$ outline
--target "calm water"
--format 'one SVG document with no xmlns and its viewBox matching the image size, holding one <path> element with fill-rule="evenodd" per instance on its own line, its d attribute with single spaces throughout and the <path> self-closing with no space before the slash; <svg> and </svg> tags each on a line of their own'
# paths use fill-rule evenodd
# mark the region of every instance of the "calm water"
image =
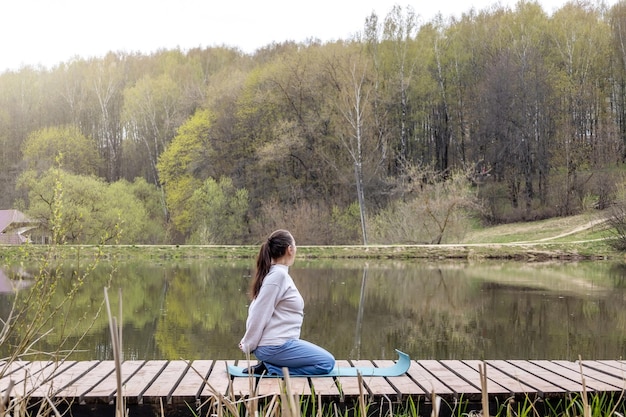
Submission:
<svg viewBox="0 0 626 417">
<path fill-rule="evenodd" d="M 428 262 L 402 261 L 297 261 L 290 272 L 305 300 L 305 320 L 301 336 L 325 347 L 340 359 L 380 358 L 394 360 L 396 347 L 416 359 L 577 359 L 579 355 L 586 359 L 615 359 L 623 357 L 626 350 L 626 266 L 607 262 L 556 264 Z M 119 317 L 118 293 L 121 288 L 124 359 L 242 359 L 237 345 L 243 333 L 247 311 L 246 291 L 253 265 L 253 260 L 211 260 L 173 263 L 144 263 L 102 264 L 87 276 L 71 303 L 60 306 L 64 314 L 49 325 L 53 329 L 35 347 L 43 352 L 52 352 L 59 347 L 75 350 L 72 359 L 112 359 L 107 312 L 102 303 L 107 285 L 114 316 Z M 58 305 L 82 274 L 82 268 L 70 265 L 55 274 L 62 277 L 50 304 Z M 14 296 L 5 292 L 0 297 L 0 316 L 8 317 Z M 11 348 L 8 341 L 0 349 L 4 356 Z M 4 279 L 15 271 L 4 268 Z M 24 298 L 32 289 L 18 293 Z"/>
</svg>

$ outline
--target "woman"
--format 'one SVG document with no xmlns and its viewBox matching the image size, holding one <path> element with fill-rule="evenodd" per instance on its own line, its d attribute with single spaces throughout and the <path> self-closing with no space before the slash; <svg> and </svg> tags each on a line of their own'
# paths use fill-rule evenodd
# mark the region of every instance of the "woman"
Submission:
<svg viewBox="0 0 626 417">
<path fill-rule="evenodd" d="M 287 270 L 294 262 L 296 254 L 295 240 L 289 232 L 284 230 L 277 230 L 271 234 L 261 247 L 257 259 L 256 273 L 251 283 L 250 294 L 252 300 L 250 304 L 245 333 L 239 345 L 240 349 L 246 354 L 253 353 L 261 363 L 250 369 L 257 375 L 264 372 L 283 376 L 282 368 L 287 367 L 290 375 L 318 375 L 330 372 L 336 363 L 334 357 L 324 349 L 299 338 L 304 314 L 304 302 Z"/>
</svg>

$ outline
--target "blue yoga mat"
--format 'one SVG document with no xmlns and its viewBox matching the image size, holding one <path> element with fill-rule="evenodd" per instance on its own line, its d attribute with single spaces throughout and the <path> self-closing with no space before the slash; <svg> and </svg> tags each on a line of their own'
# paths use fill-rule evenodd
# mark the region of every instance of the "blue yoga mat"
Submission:
<svg viewBox="0 0 626 417">
<path fill-rule="evenodd" d="M 396 349 L 398 356 L 397 362 L 393 366 L 380 368 L 376 367 L 335 367 L 330 373 L 319 375 L 290 375 L 290 377 L 356 377 L 359 373 L 365 377 L 377 376 L 384 377 L 389 377 L 403 375 L 409 369 L 410 363 L 410 359 L 408 355 Z M 231 376 L 236 377 L 249 377 L 249 374 L 242 371 L 246 368 L 232 365 L 228 365 L 228 371 Z M 271 378 L 282 377 L 277 375 L 271 375 L 263 374 L 262 377 L 267 378 Z M 261 376 L 256 374 L 253 376 Z"/>
</svg>

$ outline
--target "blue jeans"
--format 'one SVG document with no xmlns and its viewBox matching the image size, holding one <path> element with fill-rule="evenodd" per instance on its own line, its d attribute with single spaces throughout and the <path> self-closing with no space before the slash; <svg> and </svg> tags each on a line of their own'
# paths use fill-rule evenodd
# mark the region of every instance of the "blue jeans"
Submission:
<svg viewBox="0 0 626 417">
<path fill-rule="evenodd" d="M 282 345 L 276 346 L 258 346 L 254 352 L 253 352 L 257 359 L 264 362 L 270 374 L 283 375 L 282 368 L 287 367 L 290 375 L 319 375 L 328 373 L 334 368 L 335 362 L 335 358 L 326 350 L 314 344 L 304 340 L 298 339 L 292 339 Z"/>
</svg>

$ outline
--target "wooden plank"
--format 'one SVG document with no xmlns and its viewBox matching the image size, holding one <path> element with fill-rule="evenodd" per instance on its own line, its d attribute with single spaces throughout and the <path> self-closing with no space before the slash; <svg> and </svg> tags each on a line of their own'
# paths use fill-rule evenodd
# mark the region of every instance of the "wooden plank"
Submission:
<svg viewBox="0 0 626 417">
<path fill-rule="evenodd" d="M 538 393 L 535 388 L 525 384 L 517 379 L 510 376 L 489 365 L 489 364 L 480 360 L 464 360 L 463 362 L 476 371 L 479 372 L 479 365 L 487 365 L 487 377 L 491 384 L 487 383 L 489 388 L 493 383 L 501 386 L 509 391 L 509 393 L 523 392 L 530 393 Z"/>
<path fill-rule="evenodd" d="M 583 364 L 583 369 L 589 368 L 590 369 L 594 369 L 605 373 L 614 377 L 619 380 L 618 385 L 619 383 L 620 388 L 624 388 L 624 382 L 626 379 L 626 370 L 623 368 L 624 364 L 619 361 L 588 361 L 586 360 L 582 362 Z M 578 368 L 578 372 L 580 373 L 580 368 Z"/>
<path fill-rule="evenodd" d="M 257 381 L 256 388 L 256 395 L 263 397 L 269 397 L 280 394 L 280 388 L 281 378 L 266 378 L 262 377 Z"/>
<path fill-rule="evenodd" d="M 271 397 L 275 395 L 280 395 L 281 391 L 281 386 L 284 386 L 284 381 L 280 378 L 262 378 L 258 380 L 256 391 L 257 395 L 263 397 Z"/>
<path fill-rule="evenodd" d="M 473 368 L 463 361 L 455 360 L 442 360 L 441 364 L 474 386 L 478 388 L 479 392 L 482 392 L 482 386 L 479 368 Z M 507 394 L 511 392 L 511 390 L 502 386 L 490 378 L 489 371 L 489 367 L 485 366 L 487 369 L 487 392 L 490 394 Z"/>
<path fill-rule="evenodd" d="M 45 382 L 48 376 L 54 372 L 55 367 L 55 363 L 51 361 L 36 361 L 30 363 L 15 374 L 18 379 L 21 373 L 21 378 L 13 382 L 16 382 L 12 390 L 12 395 L 18 395 L 23 397 L 27 397 L 29 392 L 37 386 Z"/>
<path fill-rule="evenodd" d="M 20 393 L 26 397 L 33 397 L 32 393 L 37 390 L 42 390 L 44 395 L 52 395 L 51 378 L 53 378 L 55 374 L 60 374 L 75 364 L 75 361 L 67 361 L 63 362 L 50 362 L 48 366 L 44 366 L 41 370 L 26 378 L 22 381 L 16 384 L 14 388 L 14 393 Z M 37 369 L 37 364 L 31 363 L 30 369 L 34 365 Z"/>
<path fill-rule="evenodd" d="M 457 394 L 462 394 L 466 395 L 473 394 L 478 394 L 482 391 L 476 386 L 459 376 L 444 366 L 441 362 L 434 360 L 420 360 L 419 363 L 422 366 L 434 376 Z"/>
<path fill-rule="evenodd" d="M 596 364 L 592 367 L 589 363 L 583 363 L 583 373 L 587 379 L 587 377 L 596 379 L 618 387 L 621 385 L 623 386 L 623 379 L 610 374 L 600 369 L 595 368 L 602 368 L 601 364 Z M 580 366 L 578 362 L 564 361 L 558 360 L 553 361 L 553 363 L 557 364 L 577 372 L 580 372 Z M 622 390 L 619 387 L 618 390 Z"/>
<path fill-rule="evenodd" d="M 624 361 L 614 360 L 601 360 L 593 361 L 583 360 L 583 363 L 588 363 L 592 366 L 591 364 L 595 364 L 599 363 L 608 368 L 614 368 L 610 374 L 618 376 L 626 381 L 626 364 Z"/>
<path fill-rule="evenodd" d="M 430 394 L 426 392 L 417 384 L 406 374 L 401 376 L 389 377 L 386 378 L 389 383 L 394 387 L 398 394 L 399 401 L 404 395 L 410 396 L 414 396 L 428 394 Z M 395 362 L 391 360 L 377 360 L 373 363 L 379 367 L 387 367 L 392 366 Z"/>
<path fill-rule="evenodd" d="M 508 362 L 535 376 L 552 383 L 567 392 L 578 392 L 582 391 L 582 387 L 581 383 L 561 376 L 545 368 L 526 360 L 509 360 Z"/>
<path fill-rule="evenodd" d="M 330 397 L 334 398 L 336 397 L 340 397 L 340 392 L 338 387 L 335 378 L 325 377 L 319 377 L 311 376 L 310 381 L 312 391 L 315 395 L 328 398 Z"/>
<path fill-rule="evenodd" d="M 100 400 L 98 401 L 110 402 L 117 391 L 116 372 L 112 372 L 104 378 L 94 387 L 82 395 L 81 400 L 82 401 L 87 398 Z M 144 365 L 146 361 L 129 360 L 131 361 L 125 361 L 121 363 L 122 389 L 124 391 L 126 387 L 126 383 L 138 369 Z"/>
<path fill-rule="evenodd" d="M 50 369 L 45 371 L 49 374 L 44 381 L 33 386 L 30 390 L 28 395 L 32 398 L 38 398 L 46 396 L 51 397 L 55 394 L 53 393 L 72 379 L 70 370 L 80 362 L 72 361 L 63 361 L 51 365 Z"/>
<path fill-rule="evenodd" d="M 279 395 L 281 391 L 280 386 L 282 378 L 271 378 L 257 377 L 249 378 L 235 377 L 231 385 L 235 398 L 239 398 L 248 396 L 252 393 L 256 396 L 266 397 L 267 396 Z M 302 377 L 291 377 L 290 382 L 293 395 L 311 395 L 311 390 L 308 378 Z M 252 366 L 256 364 L 256 361 L 239 361 L 238 366 Z"/>
<path fill-rule="evenodd" d="M 434 393 L 438 395 L 454 394 L 453 390 L 430 373 L 417 361 L 411 361 L 411 364 L 407 373 L 424 391 L 428 393 L 429 397 Z"/>
<path fill-rule="evenodd" d="M 369 394 L 375 396 L 379 395 L 392 396 L 396 397 L 400 394 L 396 390 L 385 378 L 381 377 L 364 376 L 363 380 Z M 375 366 L 374 362 L 362 360 L 351 360 L 351 364 L 356 367 L 370 367 Z"/>
<path fill-rule="evenodd" d="M 363 392 L 379 401 L 383 397 L 430 396 L 433 391 L 439 395 L 480 394 L 480 378 L 477 365 L 487 363 L 488 389 L 490 395 L 520 393 L 557 393 L 580 392 L 582 388 L 579 363 L 570 361 L 522 360 L 457 361 L 453 360 L 413 360 L 407 374 L 395 377 L 363 377 Z M 220 395 L 235 391 L 238 396 L 249 396 L 251 392 L 261 396 L 279 395 L 281 378 L 252 378 L 252 389 L 248 378 L 231 378 L 226 371 L 226 364 L 236 362 L 206 360 L 169 362 L 161 361 L 128 361 L 123 363 L 124 395 L 130 404 L 165 399 L 169 402 L 192 401 L 215 396 L 209 385 Z M 112 402 L 116 387 L 113 361 L 97 361 L 61 362 L 37 361 L 31 362 L 18 361 L 7 365 L 5 378 L 0 378 L 0 386 L 12 379 L 17 383 L 15 394 L 31 391 L 29 396 L 36 398 L 47 396 L 72 401 L 78 398 L 82 403 L 103 401 Z M 305 398 L 311 395 L 320 396 L 323 402 L 333 398 L 356 397 L 360 394 L 358 377 L 341 377 L 337 379 L 326 377 L 292 377 L 290 386 L 293 394 Z M 619 392 L 625 387 L 626 362 L 618 361 L 581 361 L 587 390 L 599 392 Z M 387 367 L 393 365 L 394 361 L 337 361 L 337 366 L 370 366 Z"/>
<path fill-rule="evenodd" d="M 530 361 L 539 366 L 541 366 L 549 370 L 560 377 L 567 378 L 574 381 L 582 381 L 582 377 L 579 371 L 576 371 L 559 365 L 551 361 L 544 360 Z M 585 377 L 586 382 L 586 386 L 589 390 L 602 392 L 605 391 L 613 391 L 620 390 L 619 387 L 612 385 L 606 381 L 590 377 Z M 579 393 L 582 390 L 582 383 L 579 383 L 580 387 Z"/>
<path fill-rule="evenodd" d="M 529 386 L 533 387 L 537 392 L 542 394 L 555 393 L 562 393 L 567 391 L 559 386 L 549 382 L 528 372 L 523 369 L 504 360 L 488 360 L 487 363 L 491 366 L 507 374 L 511 377 L 520 381 Z"/>
<path fill-rule="evenodd" d="M 153 360 L 147 362 L 129 378 L 125 384 L 124 393 L 125 397 L 132 399 L 131 404 L 135 403 L 142 404 L 142 394 L 153 382 L 156 378 L 165 368 L 168 362 L 167 360 Z"/>
<path fill-rule="evenodd" d="M 360 392 L 359 387 L 361 386 L 362 393 L 367 393 L 366 387 L 362 384 L 360 385 L 358 379 L 357 377 L 343 377 L 341 376 L 336 378 L 338 387 L 342 396 L 349 396 L 351 397 L 358 396 Z M 336 367 L 350 367 L 351 365 L 348 361 L 344 360 L 336 360 Z M 372 366 L 371 362 L 368 366 Z"/>
<path fill-rule="evenodd" d="M 171 394 L 167 402 L 192 401 L 200 397 L 203 388 L 207 377 L 214 364 L 214 360 L 196 360 L 190 363 L 190 368 L 180 381 L 176 388 Z"/>
<path fill-rule="evenodd" d="M 16 361 L 14 365 L 8 365 L 7 375 L 4 376 L 0 381 L 0 391 L 4 393 L 4 392 L 10 384 L 16 384 L 24 381 L 32 372 L 32 370 L 37 369 L 40 371 L 45 367 L 53 363 L 49 361 L 38 361 L 32 362 Z M 13 389 L 13 393 L 24 395 L 24 392 L 18 392 Z"/>
<path fill-rule="evenodd" d="M 281 385 L 286 391 L 285 378 L 261 378 L 257 385 L 257 392 L 259 396 L 280 395 L 281 391 Z M 292 395 L 311 395 L 311 389 L 309 383 L 309 379 L 305 377 L 291 377 L 289 380 L 290 390 Z"/>
<path fill-rule="evenodd" d="M 3 390 L 6 388 L 8 381 L 12 379 L 15 381 L 16 377 L 16 373 L 21 369 L 29 365 L 31 363 L 27 361 L 17 360 L 12 361 L 3 363 L 0 369 L 0 375 L 2 376 L 0 379 L 0 386 Z"/>
<path fill-rule="evenodd" d="M 60 374 L 55 375 L 54 379 L 49 383 L 52 387 L 52 395 L 49 397 L 56 397 L 61 390 L 70 385 L 83 376 L 100 363 L 99 359 L 89 361 L 77 361 L 71 368 Z M 42 386 L 42 392 L 37 391 L 33 392 L 33 396 L 42 396 L 47 389 L 46 386 Z"/>
<path fill-rule="evenodd" d="M 234 399 L 244 398 L 250 396 L 256 395 L 256 387 L 257 383 L 260 378 L 252 376 L 248 377 L 249 378 L 236 377 L 232 380 L 231 391 Z M 237 362 L 237 365 L 243 367 L 248 367 L 256 365 L 258 362 L 255 360 L 242 360 Z"/>
<path fill-rule="evenodd" d="M 160 399 L 166 399 L 169 395 L 175 389 L 178 382 L 188 370 L 188 365 L 186 361 L 178 360 L 174 361 L 170 361 L 162 372 L 142 394 L 142 402 L 154 402 L 158 403 Z"/>
<path fill-rule="evenodd" d="M 115 365 L 113 361 L 100 361 L 95 367 L 91 368 L 79 378 L 76 379 L 56 393 L 56 398 L 66 398 L 71 399 L 76 398 L 80 399 L 83 398 L 83 394 L 87 392 L 109 375 L 115 370 Z"/>
<path fill-rule="evenodd" d="M 230 376 L 227 370 L 227 364 L 234 364 L 234 361 L 216 361 L 208 377 L 201 393 L 200 398 L 221 395 L 228 395 L 232 384 Z"/>
<path fill-rule="evenodd" d="M 311 391 L 310 382 L 309 378 L 303 377 L 292 377 L 289 379 L 290 383 L 290 391 L 292 395 L 305 396 L 311 396 Z"/>
</svg>

